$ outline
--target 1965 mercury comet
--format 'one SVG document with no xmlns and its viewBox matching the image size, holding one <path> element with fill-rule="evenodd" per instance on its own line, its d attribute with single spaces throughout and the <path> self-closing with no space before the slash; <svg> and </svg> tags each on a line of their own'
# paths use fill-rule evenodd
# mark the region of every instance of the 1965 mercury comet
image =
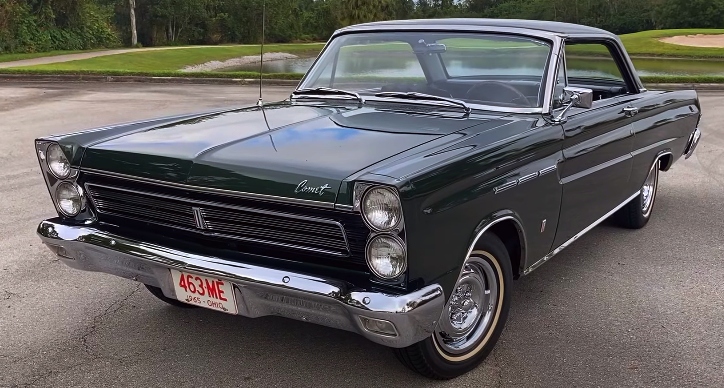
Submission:
<svg viewBox="0 0 724 388">
<path fill-rule="evenodd" d="M 142 282 L 155 297 L 177 307 L 199 306 L 248 317 L 275 315 L 351 331 L 393 349 L 403 364 L 430 378 L 454 378 L 476 367 L 491 351 L 502 332 L 510 308 L 513 280 L 531 272 L 605 219 L 613 216 L 623 228 L 644 228 L 653 213 L 660 171 L 666 171 L 681 157 L 689 158 L 699 142 L 700 105 L 695 91 L 649 91 L 644 88 L 619 38 L 605 31 L 580 25 L 537 21 L 468 19 L 373 22 L 337 30 L 290 98 L 280 102 L 135 122 L 35 140 L 41 170 L 59 217 L 42 221 L 37 230 L 43 242 L 71 268 L 108 273 Z"/>
</svg>

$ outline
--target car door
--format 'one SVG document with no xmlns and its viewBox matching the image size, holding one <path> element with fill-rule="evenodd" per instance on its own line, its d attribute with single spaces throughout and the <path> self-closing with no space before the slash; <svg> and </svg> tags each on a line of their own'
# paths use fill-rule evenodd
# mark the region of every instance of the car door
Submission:
<svg viewBox="0 0 724 388">
<path fill-rule="evenodd" d="M 553 247 L 557 247 L 594 224 L 628 199 L 631 195 L 629 182 L 632 168 L 632 151 L 634 143 L 633 117 L 636 103 L 634 84 L 626 79 L 621 60 L 606 42 L 587 41 L 577 44 L 567 42 L 564 60 L 566 72 L 563 82 L 570 86 L 593 89 L 594 102 L 590 109 L 571 108 L 564 119 L 563 159 L 559 166 L 559 176 L 563 189 L 559 224 Z"/>
</svg>

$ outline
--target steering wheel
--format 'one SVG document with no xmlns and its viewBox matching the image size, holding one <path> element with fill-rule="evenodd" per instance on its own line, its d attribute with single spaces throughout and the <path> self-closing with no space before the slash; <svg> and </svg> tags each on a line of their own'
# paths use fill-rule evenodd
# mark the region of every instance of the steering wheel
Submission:
<svg viewBox="0 0 724 388">
<path fill-rule="evenodd" d="M 485 87 L 486 89 L 491 86 L 498 87 L 504 93 L 507 92 L 512 92 L 516 97 L 506 102 L 512 103 L 518 100 L 522 100 L 525 105 L 529 107 L 532 105 L 529 99 L 517 89 L 505 83 L 497 81 L 481 81 L 472 86 L 467 92 L 465 97 L 466 99 L 481 100 L 473 97 L 473 93 L 482 88 Z M 492 93 L 492 95 L 498 95 L 498 93 Z"/>
</svg>

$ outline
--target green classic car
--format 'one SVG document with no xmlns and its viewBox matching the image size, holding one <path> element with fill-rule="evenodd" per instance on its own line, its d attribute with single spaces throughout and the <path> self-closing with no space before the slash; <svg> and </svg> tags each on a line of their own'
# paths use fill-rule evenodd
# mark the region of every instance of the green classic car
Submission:
<svg viewBox="0 0 724 388">
<path fill-rule="evenodd" d="M 490 352 L 504 329 L 515 279 L 534 270 L 605 219 L 613 216 L 624 228 L 643 228 L 652 215 L 660 172 L 695 151 L 699 138 L 700 105 L 695 91 L 652 91 L 645 89 L 618 37 L 605 31 L 580 25 L 539 21 L 468 19 L 384 21 L 338 29 L 298 86 L 285 101 L 127 123 L 35 140 L 35 151 L 58 217 L 40 222 L 38 236 L 66 264 L 77 269 L 103 272 L 142 282 L 155 297 L 174 306 L 207 308 L 248 317 L 275 315 L 351 331 L 392 349 L 406 366 L 430 378 L 454 378 L 476 367 Z"/>
</svg>

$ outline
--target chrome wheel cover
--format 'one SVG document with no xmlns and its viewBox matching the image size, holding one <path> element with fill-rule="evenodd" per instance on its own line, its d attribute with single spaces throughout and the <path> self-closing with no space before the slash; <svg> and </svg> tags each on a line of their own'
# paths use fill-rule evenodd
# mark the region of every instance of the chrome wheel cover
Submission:
<svg viewBox="0 0 724 388">
<path fill-rule="evenodd" d="M 491 328 L 492 321 L 497 309 L 499 296 L 499 287 L 497 274 L 489 262 L 479 257 L 471 256 L 467 261 L 460 277 L 444 310 L 435 333 L 435 340 L 445 352 L 457 355 L 468 351 L 475 347 L 484 336 Z"/>
<path fill-rule="evenodd" d="M 655 197 L 657 188 L 658 168 L 658 163 L 655 163 L 648 175 L 645 181 L 641 190 L 642 202 L 641 210 L 645 218 L 650 215 Z"/>
</svg>

